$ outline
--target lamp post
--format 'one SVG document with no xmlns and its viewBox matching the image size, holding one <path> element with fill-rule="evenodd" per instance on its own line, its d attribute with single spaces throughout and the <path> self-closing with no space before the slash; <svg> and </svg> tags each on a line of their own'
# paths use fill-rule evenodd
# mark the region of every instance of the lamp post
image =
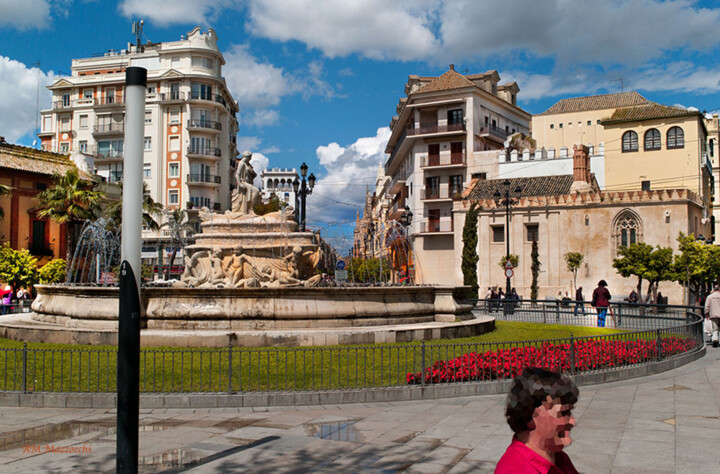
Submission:
<svg viewBox="0 0 720 474">
<path fill-rule="evenodd" d="M 506 237 L 505 235 L 506 245 L 506 262 L 510 261 L 510 237 L 509 226 L 510 208 L 517 203 L 517 200 L 512 198 L 510 195 L 510 190 L 511 182 L 507 179 L 505 179 L 502 184 L 504 190 L 503 194 L 497 189 L 493 195 L 493 198 L 497 206 L 505 205 L 506 221 L 505 229 Z M 506 298 L 508 298 L 511 292 L 511 278 L 506 276 Z M 515 187 L 514 194 L 519 196 L 522 191 L 521 187 Z"/>
<path fill-rule="evenodd" d="M 408 282 L 410 282 L 410 253 L 409 234 L 409 230 L 412 223 L 413 215 L 412 211 L 408 205 L 406 205 L 403 212 L 400 217 L 400 222 L 405 230 L 405 237 L 407 245 L 406 256 L 406 277 Z"/>
<path fill-rule="evenodd" d="M 301 171 L 302 181 L 300 181 L 296 178 L 293 182 L 293 187 L 296 197 L 296 202 L 299 198 L 300 206 L 300 213 L 299 218 L 301 231 L 305 233 L 306 227 L 306 197 L 311 194 L 315 184 L 316 178 L 312 172 L 306 181 L 308 166 L 304 161 L 300 168 Z"/>
</svg>

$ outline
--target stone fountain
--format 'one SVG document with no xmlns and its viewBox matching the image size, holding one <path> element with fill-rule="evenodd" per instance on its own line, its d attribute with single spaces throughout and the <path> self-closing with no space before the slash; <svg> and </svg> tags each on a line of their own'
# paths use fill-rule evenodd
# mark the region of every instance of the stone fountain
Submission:
<svg viewBox="0 0 720 474">
<path fill-rule="evenodd" d="M 299 346 L 401 342 L 476 335 L 494 329 L 494 319 L 488 317 L 474 318 L 471 312 L 472 305 L 459 303 L 457 298 L 465 292 L 465 287 L 406 286 L 358 287 L 318 287 L 320 278 L 315 269 L 323 256 L 312 232 L 298 232 L 293 213 L 285 210 L 261 216 L 252 211 L 259 198 L 260 190 L 251 183 L 256 175 L 250 164 L 251 153 L 245 152 L 238 164 L 235 178 L 237 186 L 232 195 L 232 210 L 217 214 L 206 208 L 200 209 L 201 233 L 195 236 L 195 243 L 185 248 L 185 270 L 180 281 L 169 287 L 144 287 L 142 293 L 144 315 L 141 343 L 146 346 L 223 347 L 232 346 Z M 41 285 L 30 312 L 0 321 L 0 336 L 21 340 L 58 343 L 117 344 L 118 287 Z"/>
</svg>

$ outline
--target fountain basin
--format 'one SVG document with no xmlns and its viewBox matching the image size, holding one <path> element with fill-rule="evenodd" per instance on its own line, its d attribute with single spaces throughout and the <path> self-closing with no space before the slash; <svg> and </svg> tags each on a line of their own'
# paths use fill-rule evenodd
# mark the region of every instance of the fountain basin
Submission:
<svg viewBox="0 0 720 474">
<path fill-rule="evenodd" d="M 382 342 L 401 342 L 452 337 L 465 337 L 483 333 L 494 328 L 494 320 L 478 320 L 471 314 L 472 305 L 458 303 L 456 297 L 465 287 L 333 287 L 315 288 L 301 287 L 217 289 L 152 287 L 143 289 L 143 330 L 142 341 L 143 345 L 202 346 L 325 345 Z M 33 341 L 99 344 L 117 344 L 118 289 L 107 287 L 79 287 L 39 285 L 37 297 L 32 306 L 34 312 L 9 320 L 0 321 L 0 336 Z"/>
</svg>

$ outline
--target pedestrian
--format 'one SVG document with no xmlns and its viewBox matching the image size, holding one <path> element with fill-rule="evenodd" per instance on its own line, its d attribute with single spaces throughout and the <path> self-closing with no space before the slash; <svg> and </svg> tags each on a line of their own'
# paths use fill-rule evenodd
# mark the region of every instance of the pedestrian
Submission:
<svg viewBox="0 0 720 474">
<path fill-rule="evenodd" d="M 508 308 L 508 313 L 510 314 L 514 314 L 514 310 L 517 305 L 518 307 L 519 301 L 519 296 L 517 293 L 515 288 L 513 287 L 511 291 L 506 300 L 506 304 Z"/>
<path fill-rule="evenodd" d="M 577 288 L 575 295 L 575 299 L 576 303 L 575 308 L 574 315 L 577 316 L 579 312 L 582 312 L 582 316 L 585 316 L 584 303 L 584 298 L 582 290 L 582 286 L 581 286 Z"/>
<path fill-rule="evenodd" d="M 8 284 L 4 285 L 0 284 L 0 294 L 2 295 L 1 306 L 1 310 L 0 314 L 9 314 L 11 311 L 11 306 L 13 295 L 13 291 L 12 287 Z"/>
<path fill-rule="evenodd" d="M 568 291 L 565 291 L 565 293 L 563 297 L 562 298 L 563 306 L 568 307 L 570 306 L 570 301 L 572 301 Z"/>
<path fill-rule="evenodd" d="M 598 286 L 593 292 L 591 304 L 597 311 L 597 321 L 598 327 L 605 327 L 605 321 L 609 305 L 610 305 L 611 294 L 607 288 L 607 282 L 603 279 L 598 282 Z"/>
<path fill-rule="evenodd" d="M 630 293 L 628 297 L 628 302 L 632 304 L 633 303 L 638 303 L 639 297 L 638 299 L 638 294 L 633 288 Z"/>
<path fill-rule="evenodd" d="M 578 472 L 568 456 L 563 450 L 572 443 L 570 432 L 576 424 L 572 411 L 579 397 L 579 389 L 567 376 L 541 368 L 527 367 L 513 380 L 507 400 L 505 414 L 507 422 L 514 433 L 511 443 L 499 461 L 495 469 L 494 473 L 564 473 L 573 474 Z"/>
<path fill-rule="evenodd" d="M 704 313 L 710 320 L 712 324 L 712 328 L 711 337 L 712 345 L 715 349 L 720 346 L 720 285 L 714 285 L 714 290 L 705 300 Z"/>
<path fill-rule="evenodd" d="M 492 287 L 488 287 L 487 294 L 486 292 L 485 299 L 485 307 L 487 311 L 492 311 L 492 306 L 493 292 Z"/>
</svg>

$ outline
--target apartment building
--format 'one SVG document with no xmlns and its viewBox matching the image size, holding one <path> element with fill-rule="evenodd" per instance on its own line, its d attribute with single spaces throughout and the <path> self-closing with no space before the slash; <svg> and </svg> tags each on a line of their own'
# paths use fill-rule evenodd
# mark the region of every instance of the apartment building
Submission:
<svg viewBox="0 0 720 474">
<path fill-rule="evenodd" d="M 407 204 L 413 215 L 409 236 L 414 253 L 412 273 L 416 282 L 447 284 L 449 275 L 458 276 L 460 267 L 454 256 L 454 234 L 463 230 L 454 225 L 453 204 L 460 196 L 472 177 L 484 178 L 497 174 L 498 153 L 509 136 L 515 133 L 529 134 L 531 116 L 516 105 L 519 88 L 515 82 L 500 84 L 500 76 L 493 70 L 479 74 L 465 75 L 458 73 L 451 64 L 448 71 L 437 77 L 409 76 L 404 95 L 398 103 L 397 112 L 390 125 L 392 133 L 385 150 L 390 156 L 385 165 L 385 174 L 391 178 L 386 193 L 389 199 L 388 219 L 399 219 Z"/>
<path fill-rule="evenodd" d="M 145 67 L 148 71 L 145 117 L 144 160 L 144 179 L 152 198 L 170 208 L 196 209 L 206 207 L 217 210 L 229 209 L 231 188 L 237 155 L 236 140 L 238 107 L 229 91 L 222 74 L 224 59 L 217 46 L 217 36 L 211 27 L 205 33 L 198 26 L 178 41 L 131 45 L 120 51 L 111 50 L 98 56 L 72 60 L 71 75 L 59 79 L 49 87 L 53 97 L 52 109 L 42 111 L 40 139 L 44 150 L 68 154 L 77 151 L 94 156 L 95 172 L 110 182 L 121 181 L 123 176 L 124 102 L 125 68 L 129 66 Z"/>
<path fill-rule="evenodd" d="M 285 202 L 294 207 L 296 206 L 295 200 L 296 194 L 293 185 L 294 180 L 299 180 L 299 176 L 297 170 L 293 168 L 270 168 L 262 171 L 261 175 L 261 179 L 263 186 L 261 193 L 263 202 L 267 203 L 273 194 L 277 196 L 282 202 Z"/>
</svg>

